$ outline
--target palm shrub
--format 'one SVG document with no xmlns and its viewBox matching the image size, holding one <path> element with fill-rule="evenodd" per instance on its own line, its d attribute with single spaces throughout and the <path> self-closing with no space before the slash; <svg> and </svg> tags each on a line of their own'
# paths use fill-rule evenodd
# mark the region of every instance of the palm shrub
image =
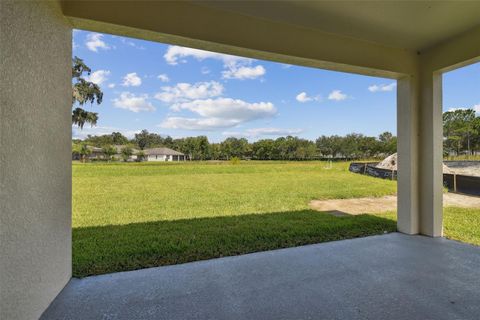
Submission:
<svg viewBox="0 0 480 320">
<path fill-rule="evenodd" d="M 109 145 L 108 146 L 104 146 L 102 149 L 102 151 L 105 155 L 107 160 L 108 161 L 112 160 L 113 156 L 114 155 L 116 154 L 116 150 L 113 146 Z"/>
<path fill-rule="evenodd" d="M 235 156 L 235 157 L 230 158 L 230 162 L 232 165 L 236 165 L 240 163 L 241 159 L 240 161 L 240 158 Z"/>
<path fill-rule="evenodd" d="M 81 162 L 85 162 L 87 156 L 92 152 L 90 148 L 84 143 L 72 143 L 72 154 L 77 155 L 81 156 L 80 157 Z"/>
<path fill-rule="evenodd" d="M 127 146 L 126 146 L 122 148 L 121 153 L 122 157 L 125 162 L 127 162 L 130 157 L 131 157 L 133 153 L 133 149 L 131 147 Z"/>
<path fill-rule="evenodd" d="M 141 150 L 137 152 L 137 160 L 140 161 L 144 161 L 146 157 L 146 155 L 144 151 Z"/>
</svg>

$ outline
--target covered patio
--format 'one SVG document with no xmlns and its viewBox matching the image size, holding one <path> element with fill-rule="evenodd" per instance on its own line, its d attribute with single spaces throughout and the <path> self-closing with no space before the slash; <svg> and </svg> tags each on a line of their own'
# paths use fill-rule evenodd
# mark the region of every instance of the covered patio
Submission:
<svg viewBox="0 0 480 320">
<path fill-rule="evenodd" d="M 283 249 L 172 266 L 146 269 L 77 279 L 73 279 L 54 301 L 41 319 L 251 319 L 446 319 L 477 319 L 480 312 L 480 268 L 479 247 L 443 239 L 392 233 L 392 234 Z"/>
<path fill-rule="evenodd" d="M 447 319 L 474 319 L 478 314 L 480 248 L 442 239 L 442 73 L 480 61 L 480 2 L 430 2 L 284 1 L 280 2 L 200 1 L 6 1 L 0 3 L 1 57 L 0 152 L 0 319 L 39 319 L 79 319 L 111 318 L 116 319 L 180 318 L 261 319 L 322 318 L 345 319 L 383 318 L 402 319 L 424 318 Z M 398 189 L 398 233 L 381 236 L 322 244 L 174 266 L 72 280 L 71 205 L 71 64 L 72 28 L 102 32 L 212 51 L 311 67 L 397 79 Z"/>
</svg>

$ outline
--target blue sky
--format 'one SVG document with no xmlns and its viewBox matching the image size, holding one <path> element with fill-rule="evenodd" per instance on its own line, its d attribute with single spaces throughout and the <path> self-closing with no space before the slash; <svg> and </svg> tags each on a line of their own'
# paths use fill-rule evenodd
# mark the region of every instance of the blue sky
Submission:
<svg viewBox="0 0 480 320">
<path fill-rule="evenodd" d="M 100 85 L 104 93 L 103 103 L 99 106 L 87 106 L 87 110 L 99 112 L 99 121 L 96 127 L 85 126 L 83 131 L 73 127 L 73 136 L 80 139 L 88 134 L 106 134 L 117 130 L 129 137 L 143 129 L 174 137 L 205 135 L 213 142 L 221 141 L 230 136 L 245 137 L 252 141 L 264 138 L 275 138 L 289 134 L 313 140 L 321 135 L 343 135 L 353 132 L 376 136 L 385 131 L 396 133 L 396 81 L 389 79 L 371 77 L 289 65 L 267 61 L 242 58 L 187 48 L 103 34 L 74 30 L 73 35 L 73 54 L 83 59 L 93 72 L 90 79 Z M 446 74 L 444 81 L 444 109 L 477 106 L 480 113 L 480 63 Z"/>
</svg>

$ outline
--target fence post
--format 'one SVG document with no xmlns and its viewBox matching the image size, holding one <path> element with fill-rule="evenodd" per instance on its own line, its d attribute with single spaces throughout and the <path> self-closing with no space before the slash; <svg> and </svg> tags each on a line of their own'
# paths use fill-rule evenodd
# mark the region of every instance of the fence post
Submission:
<svg viewBox="0 0 480 320">
<path fill-rule="evenodd" d="M 453 176 L 453 182 L 454 188 L 454 192 L 457 192 L 457 188 L 456 177 L 456 173 L 454 173 Z"/>
</svg>

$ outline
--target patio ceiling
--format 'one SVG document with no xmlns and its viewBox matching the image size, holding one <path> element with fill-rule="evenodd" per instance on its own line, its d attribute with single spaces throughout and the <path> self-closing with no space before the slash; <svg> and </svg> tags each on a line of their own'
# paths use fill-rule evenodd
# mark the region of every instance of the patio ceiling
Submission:
<svg viewBox="0 0 480 320">
<path fill-rule="evenodd" d="M 430 47 L 480 25 L 480 2 L 476 1 L 467 2 L 449 1 L 342 1 L 299 1 L 289 0 L 274 3 L 267 1 L 202 1 L 202 5 L 212 8 L 224 10 L 259 18 L 311 28 L 321 31 L 373 42 L 388 46 L 409 49 L 419 51 Z"/>
<path fill-rule="evenodd" d="M 398 78 L 402 75 L 415 73 L 418 66 L 418 51 L 444 42 L 451 43 L 450 38 L 477 38 L 480 33 L 480 2 L 433 2 L 429 1 L 413 2 L 397 1 L 393 2 L 283 1 L 274 2 L 266 1 L 118 1 L 63 1 L 61 2 L 63 12 L 74 28 L 96 31 L 237 55 L 320 68 L 378 76 Z M 470 39 L 461 44 L 463 50 L 450 54 L 451 60 L 468 60 L 480 55 L 480 49 Z M 458 52 L 465 52 L 460 58 Z"/>
</svg>

